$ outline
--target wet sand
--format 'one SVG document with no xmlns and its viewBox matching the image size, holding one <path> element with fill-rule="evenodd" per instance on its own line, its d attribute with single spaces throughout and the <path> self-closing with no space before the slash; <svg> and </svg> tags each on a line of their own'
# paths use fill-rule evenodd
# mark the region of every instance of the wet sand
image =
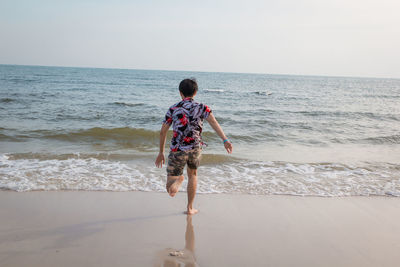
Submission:
<svg viewBox="0 0 400 267">
<path fill-rule="evenodd" d="M 400 260 L 400 198 L 382 197 L 357 197 L 335 198 L 282 196 L 227 195 L 219 194 L 198 195 L 195 203 L 201 212 L 189 218 L 183 214 L 186 202 L 186 194 L 181 192 L 173 199 L 165 193 L 127 192 L 35 192 L 19 193 L 0 190 L 0 266 L 176 266 L 180 263 L 190 266 L 396 266 Z"/>
</svg>

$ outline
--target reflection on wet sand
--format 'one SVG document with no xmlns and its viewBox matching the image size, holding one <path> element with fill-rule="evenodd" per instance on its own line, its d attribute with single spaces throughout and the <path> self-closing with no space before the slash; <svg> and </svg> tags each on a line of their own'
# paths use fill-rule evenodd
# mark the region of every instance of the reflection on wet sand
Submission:
<svg viewBox="0 0 400 267">
<path fill-rule="evenodd" d="M 189 267 L 198 266 L 195 257 L 194 253 L 195 247 L 195 239 L 194 230 L 192 222 L 192 216 L 187 214 L 187 223 L 185 235 L 185 248 L 181 250 L 171 248 L 167 248 L 157 253 L 156 264 L 153 266 L 158 267 L 175 267 L 182 266 Z"/>
</svg>

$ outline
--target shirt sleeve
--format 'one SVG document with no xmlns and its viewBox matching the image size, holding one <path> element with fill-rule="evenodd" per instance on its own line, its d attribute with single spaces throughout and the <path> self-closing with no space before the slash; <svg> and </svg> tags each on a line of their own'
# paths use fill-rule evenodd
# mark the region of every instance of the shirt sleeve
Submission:
<svg viewBox="0 0 400 267">
<path fill-rule="evenodd" d="M 167 112 L 163 121 L 162 120 L 163 124 L 171 125 L 172 123 L 172 114 L 171 107 Z"/>
<path fill-rule="evenodd" d="M 204 105 L 202 115 L 204 119 L 206 119 L 212 111 L 207 105 Z"/>
</svg>

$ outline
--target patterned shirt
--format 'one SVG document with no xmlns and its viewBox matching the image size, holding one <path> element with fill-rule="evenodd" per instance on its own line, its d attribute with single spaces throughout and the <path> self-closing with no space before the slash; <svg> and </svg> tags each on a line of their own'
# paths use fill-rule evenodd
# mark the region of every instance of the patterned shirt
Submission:
<svg viewBox="0 0 400 267">
<path fill-rule="evenodd" d="M 200 147 L 202 144 L 201 134 L 203 125 L 203 120 L 207 118 L 212 111 L 209 107 L 201 103 L 197 103 L 190 97 L 184 99 L 170 107 L 163 121 L 164 124 L 173 125 L 173 135 L 170 147 L 172 152 L 179 151 L 185 151 Z"/>
</svg>

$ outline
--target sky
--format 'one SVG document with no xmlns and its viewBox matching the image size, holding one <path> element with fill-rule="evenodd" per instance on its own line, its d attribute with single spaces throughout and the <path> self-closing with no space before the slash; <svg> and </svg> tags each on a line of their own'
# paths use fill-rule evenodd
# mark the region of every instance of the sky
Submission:
<svg viewBox="0 0 400 267">
<path fill-rule="evenodd" d="M 0 0 L 0 64 L 9 64 L 144 69 L 284 74 L 400 78 L 400 0 L 371 1 L 367 0 L 252 0 L 240 1 L 232 0 L 196 1 L 116 0 L 112 1 L 62 0 Z"/>
</svg>

